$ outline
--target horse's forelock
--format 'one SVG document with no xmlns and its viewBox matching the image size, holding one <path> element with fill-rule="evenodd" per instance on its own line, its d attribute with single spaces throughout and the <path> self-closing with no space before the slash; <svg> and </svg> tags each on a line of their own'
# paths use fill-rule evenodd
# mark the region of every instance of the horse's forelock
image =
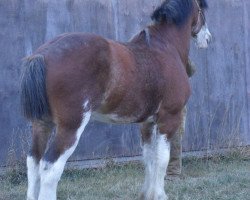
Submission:
<svg viewBox="0 0 250 200">
<path fill-rule="evenodd" d="M 193 8 L 193 0 L 166 0 L 154 11 L 151 17 L 156 23 L 169 22 L 179 25 L 183 24 L 187 19 L 191 13 Z M 207 2 L 204 0 L 199 1 L 203 4 Z M 206 4 L 204 4 L 205 7 Z"/>
</svg>

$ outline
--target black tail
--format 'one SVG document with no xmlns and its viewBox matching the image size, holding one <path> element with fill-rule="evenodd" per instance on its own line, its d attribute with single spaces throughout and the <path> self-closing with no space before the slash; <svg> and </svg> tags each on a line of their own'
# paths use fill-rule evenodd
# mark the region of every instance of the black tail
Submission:
<svg viewBox="0 0 250 200">
<path fill-rule="evenodd" d="M 23 63 L 23 67 L 24 71 L 21 82 L 21 105 L 22 111 L 25 117 L 31 120 L 40 120 L 50 115 L 50 110 L 47 96 L 46 87 L 46 68 L 44 58 L 42 55 L 35 55 L 25 59 Z"/>
</svg>

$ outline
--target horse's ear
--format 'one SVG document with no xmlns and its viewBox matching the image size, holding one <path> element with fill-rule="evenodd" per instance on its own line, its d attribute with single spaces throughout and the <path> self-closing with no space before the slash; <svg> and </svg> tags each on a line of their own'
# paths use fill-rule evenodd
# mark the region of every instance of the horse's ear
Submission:
<svg viewBox="0 0 250 200">
<path fill-rule="evenodd" d="M 163 9 L 159 8 L 155 10 L 151 16 L 151 19 L 154 21 L 159 23 L 163 21 L 162 16 L 162 11 L 161 10 Z"/>
</svg>

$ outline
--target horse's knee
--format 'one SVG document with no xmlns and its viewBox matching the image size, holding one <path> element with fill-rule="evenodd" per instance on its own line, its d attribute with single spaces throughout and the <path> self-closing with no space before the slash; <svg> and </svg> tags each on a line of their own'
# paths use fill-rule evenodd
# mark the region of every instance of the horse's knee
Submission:
<svg viewBox="0 0 250 200">
<path fill-rule="evenodd" d="M 171 139 L 181 125 L 182 121 L 182 112 L 179 112 L 173 115 L 168 113 L 163 116 L 161 116 L 157 122 L 158 127 L 159 129 L 159 133 L 165 135 L 166 135 L 167 139 Z"/>
</svg>

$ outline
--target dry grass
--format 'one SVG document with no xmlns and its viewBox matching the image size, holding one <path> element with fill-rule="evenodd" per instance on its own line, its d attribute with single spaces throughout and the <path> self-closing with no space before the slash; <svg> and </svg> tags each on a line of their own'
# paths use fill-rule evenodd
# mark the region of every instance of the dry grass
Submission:
<svg viewBox="0 0 250 200">
<path fill-rule="evenodd" d="M 181 180 L 166 183 L 166 191 L 168 192 L 170 200 L 246 200 L 250 199 L 250 158 L 234 153 L 227 157 L 217 157 L 210 159 L 184 159 L 183 168 L 183 175 Z M 138 195 L 143 179 L 144 174 L 142 165 L 131 164 L 124 166 L 111 166 L 101 169 L 72 170 L 64 173 L 58 189 L 58 199 L 63 200 L 79 200 L 83 199 L 90 200 L 131 200 L 138 199 Z M 26 174 L 22 173 L 23 169 L 19 170 L 15 169 L 0 178 L 0 200 L 8 200 L 10 199 L 21 200 L 25 199 L 25 193 L 27 185 Z"/>
</svg>

